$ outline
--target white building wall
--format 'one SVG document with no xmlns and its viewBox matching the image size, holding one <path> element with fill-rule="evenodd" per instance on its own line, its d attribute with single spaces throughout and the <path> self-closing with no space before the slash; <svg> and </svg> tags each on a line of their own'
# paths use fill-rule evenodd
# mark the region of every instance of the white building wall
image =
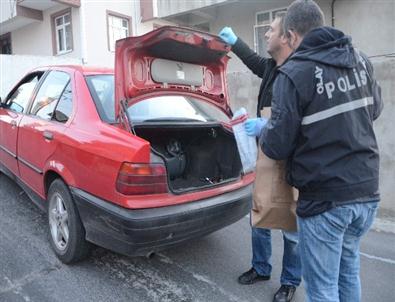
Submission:
<svg viewBox="0 0 395 302">
<path fill-rule="evenodd" d="M 60 5 L 43 12 L 43 21 L 38 21 L 27 26 L 21 28 L 11 33 L 12 45 L 12 52 L 16 55 L 33 55 L 52 56 L 53 54 L 52 34 L 51 19 L 51 15 L 67 8 L 66 6 Z M 57 55 L 58 57 L 75 58 L 81 58 L 80 35 L 80 25 L 79 8 L 71 8 L 72 16 L 73 44 L 73 51 L 62 55 Z"/>
<path fill-rule="evenodd" d="M 110 67 L 114 67 L 115 52 L 110 51 L 108 48 L 107 21 L 107 10 L 127 16 L 131 18 L 130 30 L 131 29 L 130 35 L 135 36 L 142 35 L 154 29 L 154 25 L 176 25 L 165 20 L 155 19 L 147 22 L 141 23 L 140 8 L 140 1 L 135 0 L 127 1 L 94 1 L 86 0 L 80 5 L 84 5 L 83 9 L 84 13 L 85 33 L 86 38 L 84 42 L 86 48 L 85 63 L 89 65 L 103 66 Z"/>
<path fill-rule="evenodd" d="M 357 0 L 339 0 L 335 2 L 335 27 L 352 36 L 354 45 L 365 52 L 369 56 L 377 56 L 387 54 L 395 54 L 395 36 L 394 32 L 395 26 L 395 0 L 389 0 L 363 1 Z"/>
<path fill-rule="evenodd" d="M 354 45 L 365 52 L 369 56 L 377 56 L 391 54 L 395 54 L 395 36 L 394 32 L 395 24 L 395 0 L 389 0 L 364 1 L 356 0 L 337 0 L 334 4 L 334 9 L 335 27 L 352 36 Z M 210 31 L 217 34 L 225 24 L 232 27 L 237 35 L 253 48 L 254 46 L 254 34 L 255 16 L 256 12 L 264 11 L 286 7 L 293 1 L 290 0 L 279 0 L 275 1 L 264 1 L 238 2 L 223 6 L 216 10 L 216 19 L 210 25 Z M 331 1 L 323 0 L 318 0 L 317 2 L 325 14 L 326 25 L 331 26 L 332 22 Z M 231 54 L 232 59 L 229 65 L 229 72 L 238 71 L 246 71 L 247 69 L 235 55 Z"/>
<path fill-rule="evenodd" d="M 145 21 L 147 22 L 142 23 L 138 26 L 136 35 L 142 35 L 151 31 L 156 28 L 153 27 L 158 25 L 161 26 L 176 26 L 177 24 L 164 20 L 158 19 L 154 19 L 156 20 Z"/>
<path fill-rule="evenodd" d="M 168 25 L 175 26 L 176 24 L 160 18 L 142 22 L 140 1 L 134 1 L 134 7 L 135 13 L 134 11 L 135 19 L 135 29 L 133 33 L 134 36 L 139 36 L 147 33 L 155 29 L 155 26 L 163 26 Z"/>
<path fill-rule="evenodd" d="M 9 0 L 1 0 L 0 3 L 0 22 L 2 22 L 6 21 L 12 17 L 10 16 L 15 16 L 16 14 L 16 7 L 14 2 Z"/>
<path fill-rule="evenodd" d="M 41 56 L 19 55 L 0 55 L 0 97 L 4 98 L 11 89 L 25 74 L 31 70 L 40 66 L 70 64 L 77 65 L 82 63 L 79 59 L 66 57 L 62 56 L 57 57 L 49 56 Z"/>
<path fill-rule="evenodd" d="M 189 1 L 161 0 L 156 1 L 158 8 L 158 17 L 164 17 L 169 15 L 173 15 L 187 11 L 197 9 L 204 7 L 209 6 L 220 4 L 225 2 L 228 0 L 201 0 Z"/>
<path fill-rule="evenodd" d="M 107 26 L 107 16 L 106 11 L 109 10 L 123 15 L 130 16 L 132 19 L 131 27 L 133 31 L 133 22 L 135 22 L 134 9 L 133 1 L 85 1 L 84 5 L 85 17 L 86 44 L 87 52 L 86 63 L 89 65 L 113 67 L 114 65 L 114 52 L 112 52 L 108 49 Z"/>
<path fill-rule="evenodd" d="M 256 16 L 256 13 L 269 10 L 275 10 L 281 8 L 287 8 L 293 0 L 278 0 L 276 1 L 246 1 L 242 3 L 238 2 L 220 7 L 216 10 L 216 19 L 210 23 L 210 31 L 217 35 L 224 26 L 228 26 L 232 27 L 236 34 L 240 37 L 252 48 L 254 47 L 254 28 Z M 231 58 L 229 65 L 228 72 L 242 71 L 246 71 L 248 70 L 240 60 L 232 53 L 230 53 Z M 330 1 L 320 0 L 322 1 L 317 1 L 324 13 L 327 24 L 330 24 L 331 20 Z"/>
<path fill-rule="evenodd" d="M 124 1 L 119 0 L 113 1 L 82 0 L 80 8 L 71 8 L 72 16 L 73 44 L 73 51 L 66 54 L 58 55 L 54 55 L 57 57 L 84 59 L 84 64 L 90 65 L 110 67 L 114 67 L 114 55 L 116 54 L 108 49 L 107 20 L 107 10 L 127 16 L 131 17 L 131 35 L 142 35 L 152 30 L 155 25 L 174 25 L 173 23 L 159 19 L 143 23 L 140 23 L 140 2 L 136 0 Z M 43 12 L 43 21 L 37 21 L 28 26 L 23 27 L 11 33 L 13 55 L 33 55 L 52 56 L 53 54 L 51 15 L 67 8 L 65 5 L 59 5 Z M 83 31 L 81 21 L 85 26 Z"/>
<path fill-rule="evenodd" d="M 375 69 L 376 77 L 382 86 L 382 95 L 385 106 L 382 115 L 375 123 L 376 135 L 379 143 L 381 160 L 380 181 L 381 198 L 380 215 L 384 216 L 395 217 L 395 206 L 392 199 L 395 194 L 394 182 L 395 178 L 395 162 L 394 158 L 395 140 L 392 130 L 393 118 L 395 114 L 395 37 L 394 33 L 395 23 L 395 0 L 364 1 L 360 0 L 336 0 L 335 5 L 335 27 L 343 31 L 352 37 L 354 45 L 370 56 Z M 217 12 L 217 18 L 210 25 L 211 33 L 218 33 L 225 26 L 231 26 L 237 35 L 253 48 L 254 44 L 254 34 L 253 27 L 255 23 L 255 12 L 279 8 L 288 6 L 292 1 L 280 0 L 276 1 L 249 2 L 244 5 L 236 3 L 221 7 Z M 236 109 L 242 106 L 246 107 L 250 115 L 254 116 L 256 111 L 256 102 L 261 80 L 250 72 L 234 54 L 230 53 L 231 59 L 229 64 L 228 75 L 228 85 L 232 108 Z M 321 0 L 317 2 L 323 10 L 327 25 L 332 26 L 331 1 Z"/>
<path fill-rule="evenodd" d="M 374 123 L 376 136 L 378 141 L 380 154 L 380 180 L 381 202 L 381 211 L 386 216 L 395 218 L 395 202 L 394 204 L 395 189 L 394 185 L 395 181 L 395 136 L 393 132 L 393 122 L 395 114 L 395 56 L 391 57 L 376 57 L 371 60 L 374 66 L 375 74 L 382 88 L 382 98 L 384 102 L 384 108 L 382 113 L 378 120 Z"/>
</svg>

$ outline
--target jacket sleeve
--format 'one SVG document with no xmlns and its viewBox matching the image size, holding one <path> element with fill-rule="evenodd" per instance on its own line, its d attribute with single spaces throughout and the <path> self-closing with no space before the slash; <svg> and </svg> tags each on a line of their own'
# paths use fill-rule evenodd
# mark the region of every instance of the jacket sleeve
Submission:
<svg viewBox="0 0 395 302">
<path fill-rule="evenodd" d="M 374 103 L 373 104 L 373 120 L 376 120 L 380 115 L 382 111 L 384 106 L 381 95 L 381 88 L 375 77 L 374 72 L 373 66 L 371 62 L 368 58 L 363 52 L 359 52 L 363 60 L 366 64 L 366 68 L 372 87 L 372 94 Z"/>
<path fill-rule="evenodd" d="M 271 63 L 272 59 L 267 58 L 260 56 L 255 52 L 242 40 L 238 36 L 238 38 L 234 46 L 233 44 L 232 50 L 242 61 L 254 74 L 261 78 L 262 78 L 266 67 Z"/>
<path fill-rule="evenodd" d="M 260 137 L 259 142 L 263 152 L 269 157 L 276 160 L 282 160 L 287 158 L 291 155 L 295 148 L 302 119 L 302 113 L 299 95 L 294 85 L 286 75 L 280 73 L 274 83 L 273 91 L 272 108 L 271 118 L 263 129 Z"/>
</svg>

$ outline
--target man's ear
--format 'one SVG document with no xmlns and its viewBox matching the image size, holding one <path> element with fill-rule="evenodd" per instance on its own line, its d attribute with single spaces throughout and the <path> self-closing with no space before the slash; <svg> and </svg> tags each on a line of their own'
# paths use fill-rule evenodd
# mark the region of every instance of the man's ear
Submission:
<svg viewBox="0 0 395 302">
<path fill-rule="evenodd" d="M 293 49 L 291 50 L 295 50 L 295 48 L 293 47 L 295 43 L 296 37 L 295 33 L 293 32 L 295 31 L 289 30 L 284 34 L 284 37 L 288 38 L 287 39 L 288 45 Z"/>
<path fill-rule="evenodd" d="M 294 51 L 298 47 L 300 43 L 299 42 L 299 38 L 300 38 L 298 34 L 292 30 L 288 30 L 288 32 L 286 34 L 290 46 Z"/>
<path fill-rule="evenodd" d="M 290 47 L 290 39 L 288 35 L 284 33 L 285 34 L 282 34 L 280 38 L 282 46 L 283 45 L 288 45 L 286 46 Z"/>
</svg>

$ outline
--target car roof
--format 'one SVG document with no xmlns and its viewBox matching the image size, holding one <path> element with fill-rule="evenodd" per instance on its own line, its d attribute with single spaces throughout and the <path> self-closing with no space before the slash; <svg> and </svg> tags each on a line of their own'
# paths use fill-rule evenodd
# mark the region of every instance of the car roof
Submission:
<svg viewBox="0 0 395 302">
<path fill-rule="evenodd" d="M 45 66 L 34 69 L 36 70 L 57 69 L 57 68 L 62 69 L 73 69 L 80 72 L 85 75 L 107 74 L 114 74 L 114 70 L 113 68 L 101 67 L 94 66 L 80 65 L 48 65 L 50 66 Z"/>
</svg>

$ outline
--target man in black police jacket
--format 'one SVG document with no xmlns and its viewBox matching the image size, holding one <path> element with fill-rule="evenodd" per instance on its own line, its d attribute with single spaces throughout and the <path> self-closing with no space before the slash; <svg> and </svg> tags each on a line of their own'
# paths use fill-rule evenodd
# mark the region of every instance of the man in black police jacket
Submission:
<svg viewBox="0 0 395 302">
<path fill-rule="evenodd" d="M 278 74 L 278 69 L 286 60 L 292 52 L 288 39 L 284 36 L 283 27 L 283 23 L 285 12 L 275 14 L 275 18 L 265 36 L 267 43 L 267 51 L 273 58 L 266 58 L 258 55 L 248 47 L 248 45 L 234 34 L 231 28 L 225 27 L 220 33 L 220 37 L 226 42 L 232 45 L 232 50 L 243 62 L 251 71 L 262 79 L 258 97 L 257 112 L 258 118 L 248 119 L 246 123 L 246 129 L 248 134 L 254 136 L 259 136 L 261 129 L 267 120 L 260 117 L 263 107 L 270 107 L 271 105 L 273 83 Z M 301 283 L 301 265 L 297 247 L 298 241 L 298 237 L 296 232 L 289 232 L 283 231 L 284 249 L 281 278 L 280 277 L 281 286 L 274 296 L 274 302 L 284 302 L 291 301 L 294 295 L 296 288 Z M 272 270 L 271 259 L 272 250 L 271 245 L 271 231 L 267 229 L 252 227 L 252 268 L 241 275 L 238 279 L 239 283 L 244 284 L 249 284 L 270 279 L 270 275 Z"/>
<path fill-rule="evenodd" d="M 263 152 L 272 159 L 288 159 L 288 182 L 299 190 L 299 198 L 297 206 L 300 255 L 308 301 L 360 301 L 361 293 L 359 275 L 359 245 L 361 237 L 368 231 L 375 217 L 379 200 L 379 153 L 372 122 L 380 115 L 382 108 L 381 92 L 373 74 L 373 68 L 367 57 L 354 48 L 349 37 L 334 28 L 323 27 L 323 13 L 313 0 L 297 0 L 290 5 L 284 20 L 284 29 L 295 52 L 281 68 L 273 87 L 272 116 L 261 132 L 260 141 Z"/>
</svg>

